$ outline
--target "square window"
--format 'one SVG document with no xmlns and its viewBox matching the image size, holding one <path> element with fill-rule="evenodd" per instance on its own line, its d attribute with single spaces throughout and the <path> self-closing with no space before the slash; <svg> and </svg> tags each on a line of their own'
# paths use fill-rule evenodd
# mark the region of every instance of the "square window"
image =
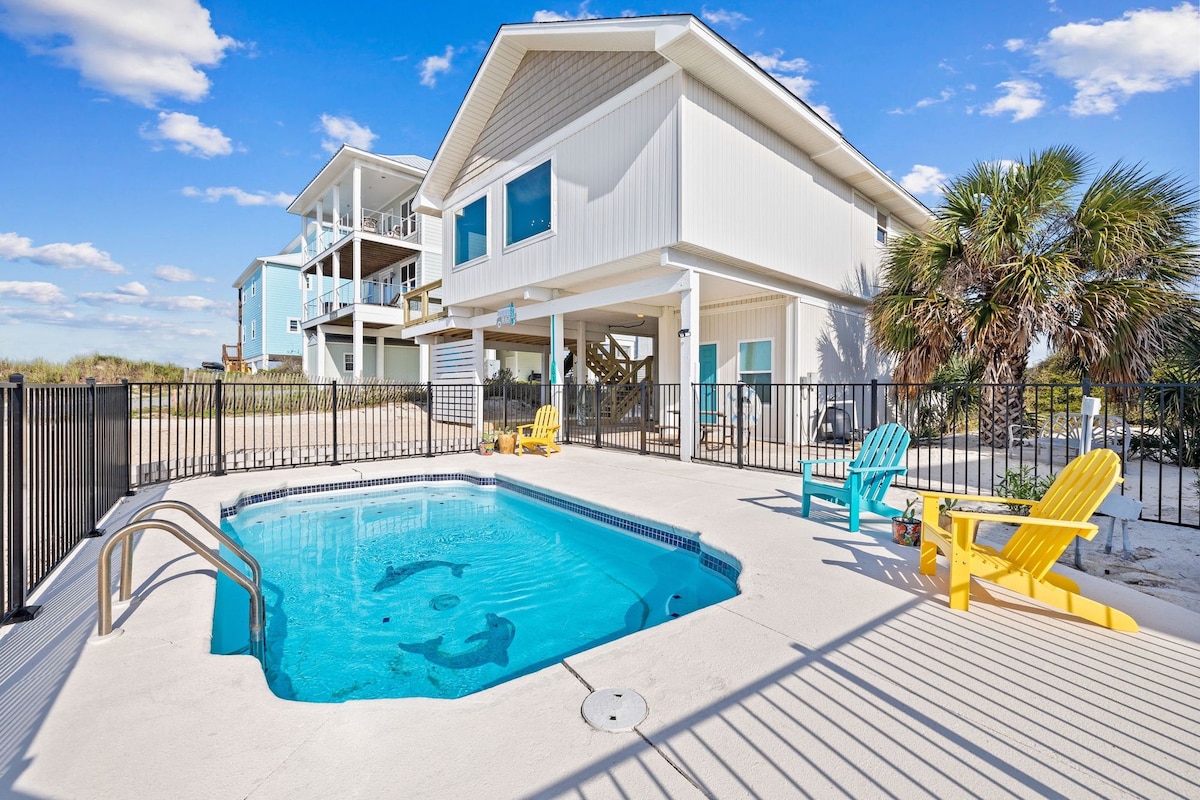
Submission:
<svg viewBox="0 0 1200 800">
<path fill-rule="evenodd" d="M 299 318 L 288 318 L 287 323 L 287 331 L 290 333 L 299 333 L 301 329 L 300 326 L 300 322 Z"/>
<path fill-rule="evenodd" d="M 456 266 L 486 255 L 487 251 L 487 198 L 485 195 L 456 212 L 454 222 L 454 262 Z"/>
<path fill-rule="evenodd" d="M 508 183 L 505 187 L 506 217 L 506 245 L 514 244 L 551 229 L 551 162 L 547 161 Z"/>
<path fill-rule="evenodd" d="M 886 244 L 888 233 L 888 228 L 889 218 L 887 214 L 882 212 L 877 212 L 877 230 L 876 235 L 877 243 L 882 244 Z"/>
<path fill-rule="evenodd" d="M 354 369 L 354 360 L 353 353 L 343 353 L 343 370 L 348 373 L 353 373 Z"/>
<path fill-rule="evenodd" d="M 767 403 L 771 402 L 772 366 L 772 340 L 760 340 L 739 343 L 738 366 L 739 381 L 754 387 L 761 402 Z"/>
</svg>

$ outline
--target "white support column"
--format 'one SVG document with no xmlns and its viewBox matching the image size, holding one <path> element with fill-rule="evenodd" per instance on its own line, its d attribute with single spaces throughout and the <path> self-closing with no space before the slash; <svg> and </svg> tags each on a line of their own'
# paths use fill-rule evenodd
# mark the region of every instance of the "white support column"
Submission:
<svg viewBox="0 0 1200 800">
<path fill-rule="evenodd" d="M 363 373 L 363 356 L 364 352 L 363 341 L 363 322 L 356 312 L 353 316 L 352 331 L 353 331 L 352 342 L 352 349 L 354 366 L 353 373 L 353 377 L 355 381 L 361 380 Z"/>
<path fill-rule="evenodd" d="M 333 205 L 332 218 L 334 229 L 333 235 L 335 240 L 341 237 L 340 223 L 341 209 L 340 185 L 335 183 L 332 189 L 332 201 Z"/>
<path fill-rule="evenodd" d="M 302 251 L 305 255 L 306 258 L 314 255 L 307 250 L 307 237 L 308 217 L 306 213 L 300 216 L 301 222 L 301 235 Z"/>
<path fill-rule="evenodd" d="M 472 361 L 475 374 L 474 383 L 478 386 L 482 386 L 486 378 L 486 365 L 484 359 L 484 329 L 472 329 Z M 481 436 L 483 431 L 483 405 L 481 401 L 475 408 L 475 428 L 477 436 Z M 482 400 L 482 391 L 478 397 Z"/>
<path fill-rule="evenodd" d="M 376 353 L 375 374 L 377 379 L 381 379 L 385 378 L 386 359 L 385 358 L 385 337 L 381 336 L 375 336 Z"/>
<path fill-rule="evenodd" d="M 315 316 L 321 316 L 324 312 L 323 305 L 324 285 L 323 262 L 318 260 L 315 269 L 315 293 L 317 300 Z"/>
<path fill-rule="evenodd" d="M 316 352 L 315 356 L 317 360 L 317 368 L 316 373 L 319 380 L 325 378 L 325 365 L 326 361 L 325 352 L 326 347 L 324 325 L 317 324 L 317 333 Z"/>
<path fill-rule="evenodd" d="M 341 307 L 339 290 L 341 278 L 340 251 L 333 250 L 331 257 L 331 269 L 333 289 L 333 299 L 332 308 L 336 310 Z"/>
<path fill-rule="evenodd" d="M 799 354 L 799 330 L 801 307 L 799 298 L 790 298 L 787 303 L 785 315 L 784 382 L 792 387 L 798 384 L 800 375 Z M 801 441 L 801 432 L 804 427 L 804 407 L 806 390 L 793 388 L 788 391 L 795 393 L 790 397 L 778 398 L 776 402 L 783 401 L 785 410 L 790 406 L 792 411 L 791 418 L 785 420 L 785 442 L 789 447 Z"/>
<path fill-rule="evenodd" d="M 417 346 L 419 347 L 419 381 L 426 384 L 430 379 L 432 349 L 430 345 L 426 344 L 422 344 Z"/>
<path fill-rule="evenodd" d="M 700 310 L 699 283 L 693 270 L 688 270 L 688 288 L 680 291 L 680 328 L 677 332 L 679 349 L 680 415 L 680 461 L 689 462 L 699 435 L 699 428 L 695 413 L 697 399 L 693 386 L 699 375 Z"/>
<path fill-rule="evenodd" d="M 361 241 L 355 237 L 352 247 L 352 279 L 353 303 L 357 305 L 362 302 L 362 279 L 361 256 Z"/>
<path fill-rule="evenodd" d="M 352 208 L 351 226 L 354 231 L 361 231 L 362 219 L 361 188 L 361 166 L 356 162 L 353 167 L 352 178 L 352 198 L 351 202 Z"/>
<path fill-rule="evenodd" d="M 576 342 L 577 354 L 574 367 L 575 378 L 576 384 L 583 385 L 589 382 L 589 372 L 586 359 L 587 338 L 586 331 L 586 322 L 581 321 L 577 324 L 576 337 Z"/>
<path fill-rule="evenodd" d="M 323 197 L 316 202 L 316 216 L 317 224 L 316 229 L 317 231 L 315 241 L 315 251 L 320 253 L 323 249 L 323 244 L 324 238 L 323 234 L 324 226 L 324 210 Z"/>
</svg>

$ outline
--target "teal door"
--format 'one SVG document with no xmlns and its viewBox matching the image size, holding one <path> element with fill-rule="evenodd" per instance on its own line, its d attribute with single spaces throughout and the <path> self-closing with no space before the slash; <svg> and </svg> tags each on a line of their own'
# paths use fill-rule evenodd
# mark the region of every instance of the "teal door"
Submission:
<svg viewBox="0 0 1200 800">
<path fill-rule="evenodd" d="M 713 343 L 699 345 L 699 384 L 715 384 L 717 380 L 717 345 Z M 700 412 L 715 412 L 717 408 L 717 390 L 715 386 L 700 386 Z M 702 416 L 700 422 L 705 422 Z"/>
</svg>

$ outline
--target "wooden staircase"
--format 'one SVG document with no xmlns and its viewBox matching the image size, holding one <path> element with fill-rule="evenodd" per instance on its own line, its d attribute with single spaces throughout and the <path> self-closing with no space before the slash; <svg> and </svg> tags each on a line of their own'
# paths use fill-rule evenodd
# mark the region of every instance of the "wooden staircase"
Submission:
<svg viewBox="0 0 1200 800">
<path fill-rule="evenodd" d="M 643 382 L 652 383 L 653 356 L 635 359 L 621 346 L 611 334 L 607 334 L 604 341 L 586 343 L 586 364 L 595 381 L 607 388 L 602 394 L 600 413 L 601 420 L 618 422 L 639 403 L 641 396 L 639 385 Z M 579 364 L 577 347 L 571 346 L 571 351 Z"/>
<path fill-rule="evenodd" d="M 223 345 L 222 362 L 226 372 L 237 373 L 249 373 L 252 371 L 249 365 L 242 357 L 242 348 L 240 343 L 233 345 Z"/>
</svg>

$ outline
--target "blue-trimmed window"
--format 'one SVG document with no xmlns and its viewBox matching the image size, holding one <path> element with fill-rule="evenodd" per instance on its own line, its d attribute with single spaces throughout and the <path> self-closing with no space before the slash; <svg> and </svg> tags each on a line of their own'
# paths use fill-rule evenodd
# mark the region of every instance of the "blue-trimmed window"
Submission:
<svg viewBox="0 0 1200 800">
<path fill-rule="evenodd" d="M 505 244 L 511 245 L 545 232 L 551 230 L 551 161 L 546 161 L 505 185 L 506 221 Z"/>
<path fill-rule="evenodd" d="M 487 199 L 486 194 L 456 212 L 454 222 L 454 265 L 458 265 L 466 263 L 487 254 Z"/>
<path fill-rule="evenodd" d="M 755 388 L 756 393 L 762 402 L 769 403 L 771 399 L 772 369 L 772 340 L 767 340 L 739 342 L 738 371 L 740 381 Z"/>
</svg>

